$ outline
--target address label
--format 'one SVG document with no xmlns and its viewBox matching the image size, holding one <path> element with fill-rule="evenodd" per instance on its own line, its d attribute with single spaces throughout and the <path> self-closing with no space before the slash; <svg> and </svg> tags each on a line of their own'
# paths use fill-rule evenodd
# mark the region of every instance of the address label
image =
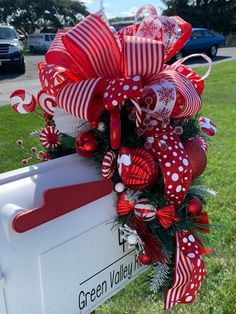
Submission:
<svg viewBox="0 0 236 314">
<path fill-rule="evenodd" d="M 146 266 L 141 265 L 138 260 L 136 254 L 135 249 L 128 249 L 127 243 L 120 236 L 119 229 L 113 228 L 113 221 L 107 221 L 59 245 L 40 255 L 40 268 L 42 287 L 43 302 L 45 314 L 62 314 L 89 313 L 95 309 L 109 298 L 120 290 L 139 274 L 145 270 Z"/>
</svg>

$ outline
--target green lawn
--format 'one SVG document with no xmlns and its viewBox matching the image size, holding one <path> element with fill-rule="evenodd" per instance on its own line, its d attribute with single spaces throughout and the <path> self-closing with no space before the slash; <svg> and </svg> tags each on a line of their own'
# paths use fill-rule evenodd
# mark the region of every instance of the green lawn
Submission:
<svg viewBox="0 0 236 314">
<path fill-rule="evenodd" d="M 197 297 L 195 304 L 191 306 L 179 306 L 169 312 L 175 314 L 201 314 L 205 313 L 224 314 L 236 314 L 235 296 L 236 292 L 236 258 L 235 253 L 236 217 L 236 185 L 235 180 L 236 170 L 236 90 L 235 86 L 236 78 L 236 61 L 214 65 L 212 75 L 207 79 L 203 99 L 203 106 L 201 115 L 211 118 L 216 124 L 218 128 L 218 134 L 213 138 L 208 151 L 208 165 L 205 175 L 205 184 L 215 190 L 218 195 L 214 198 L 210 199 L 206 208 L 209 213 L 212 225 L 212 231 L 210 236 L 213 252 L 211 256 L 205 258 L 208 274 Z M 40 127 L 43 123 L 42 119 L 35 114 L 30 114 L 23 116 L 16 114 L 8 105 L 0 109 L 0 155 L 1 161 L 0 172 L 19 168 L 21 159 L 26 158 L 26 153 L 20 150 L 15 143 L 17 139 L 22 139 L 30 150 L 31 145 L 40 147 L 38 139 L 28 136 L 31 131 Z M 146 275 L 142 275 L 97 310 L 96 314 L 151 314 L 163 312 L 163 296 L 153 296 L 147 288 Z M 202 73 L 206 70 L 199 67 L 198 72 Z"/>
<path fill-rule="evenodd" d="M 30 133 L 35 130 L 39 130 L 40 128 L 44 126 L 44 119 L 40 116 L 35 113 L 31 113 L 24 115 L 19 114 L 14 111 L 9 105 L 0 107 L 0 168 L 0 173 L 8 171 L 22 167 L 21 160 L 29 157 L 31 147 L 35 146 L 42 150 L 42 146 L 40 145 L 39 138 L 37 137 L 30 136 Z M 24 148 L 17 146 L 16 141 L 19 139 L 23 140 Z"/>
</svg>

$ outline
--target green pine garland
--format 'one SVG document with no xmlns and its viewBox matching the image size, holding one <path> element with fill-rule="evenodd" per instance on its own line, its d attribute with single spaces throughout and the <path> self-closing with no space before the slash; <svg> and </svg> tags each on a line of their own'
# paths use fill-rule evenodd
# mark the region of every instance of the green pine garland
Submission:
<svg viewBox="0 0 236 314">
<path fill-rule="evenodd" d="M 171 225 L 167 230 L 163 228 L 157 219 L 145 222 L 149 232 L 156 237 L 158 243 L 162 243 L 162 249 L 166 257 L 166 263 L 154 266 L 151 284 L 151 289 L 155 291 L 172 281 L 173 273 L 174 253 L 176 249 L 176 232 L 183 230 L 190 230 L 199 236 L 200 232 L 200 226 L 195 218 L 188 213 L 188 206 L 190 199 L 197 196 L 204 204 L 206 196 L 213 196 L 214 192 L 200 184 L 200 179 L 193 180 L 184 200 L 176 210 L 176 214 L 179 220 Z M 126 146 L 130 148 L 140 148 L 144 146 L 144 138 L 137 135 L 136 130 L 135 122 L 129 120 L 129 103 L 122 107 L 120 112 L 121 116 L 121 147 Z M 98 151 L 93 155 L 94 159 L 98 164 L 98 172 L 101 172 L 101 167 L 104 156 L 106 152 L 111 150 L 110 143 L 110 129 L 109 125 L 110 115 L 107 110 L 101 115 L 101 120 L 105 125 L 105 130 L 102 132 L 98 130 L 92 130 L 97 140 L 98 146 Z M 139 191 L 141 197 L 147 198 L 155 208 L 161 208 L 166 206 L 170 202 L 165 198 L 164 187 L 164 180 L 159 170 L 158 180 L 154 185 L 147 188 L 143 191 Z M 179 138 L 182 142 L 197 136 L 205 137 L 200 130 L 198 122 L 198 117 L 191 118 L 182 121 L 172 120 L 170 122 L 173 127 L 177 126 L 181 126 L 183 131 Z M 70 154 L 75 152 L 75 139 L 62 133 L 61 140 L 62 145 L 57 149 L 50 152 L 50 157 L 55 158 Z M 131 211 L 128 215 L 122 216 L 117 216 L 115 220 L 115 224 L 121 225 L 125 224 L 129 225 L 129 222 L 134 214 Z M 120 181 L 117 168 L 112 178 L 114 185 Z M 118 150 L 114 153 L 118 156 Z"/>
</svg>

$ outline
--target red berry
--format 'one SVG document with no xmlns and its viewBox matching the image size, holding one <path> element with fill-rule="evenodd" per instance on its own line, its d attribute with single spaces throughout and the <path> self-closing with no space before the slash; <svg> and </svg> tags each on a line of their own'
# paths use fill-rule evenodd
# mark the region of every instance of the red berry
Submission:
<svg viewBox="0 0 236 314">
<path fill-rule="evenodd" d="M 26 159 L 24 159 L 20 162 L 24 165 L 28 164 L 28 160 Z"/>
</svg>

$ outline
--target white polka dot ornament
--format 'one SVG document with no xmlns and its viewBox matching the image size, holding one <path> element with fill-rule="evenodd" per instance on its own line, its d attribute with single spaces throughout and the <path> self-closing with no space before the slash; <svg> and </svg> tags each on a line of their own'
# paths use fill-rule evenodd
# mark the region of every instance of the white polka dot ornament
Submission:
<svg viewBox="0 0 236 314">
<path fill-rule="evenodd" d="M 199 124 L 200 128 L 202 131 L 204 133 L 209 136 L 213 136 L 215 135 L 217 131 L 217 127 L 216 126 L 213 122 L 213 121 L 208 118 L 204 117 L 200 117 L 199 120 Z"/>
<path fill-rule="evenodd" d="M 156 215 L 156 208 L 152 205 L 148 199 L 142 198 L 144 199 L 140 199 L 135 205 L 134 208 L 134 212 L 135 216 L 144 221 L 149 221 L 155 219 Z"/>
<path fill-rule="evenodd" d="M 34 96 L 26 90 L 20 89 L 13 92 L 10 97 L 10 100 L 12 108 L 18 113 L 22 114 L 26 114 L 34 111 L 36 106 L 36 100 Z"/>
<path fill-rule="evenodd" d="M 102 164 L 102 174 L 105 179 L 110 179 L 113 175 L 115 170 L 116 164 L 116 156 L 114 152 L 112 151 L 108 151 L 104 156 Z"/>
</svg>

